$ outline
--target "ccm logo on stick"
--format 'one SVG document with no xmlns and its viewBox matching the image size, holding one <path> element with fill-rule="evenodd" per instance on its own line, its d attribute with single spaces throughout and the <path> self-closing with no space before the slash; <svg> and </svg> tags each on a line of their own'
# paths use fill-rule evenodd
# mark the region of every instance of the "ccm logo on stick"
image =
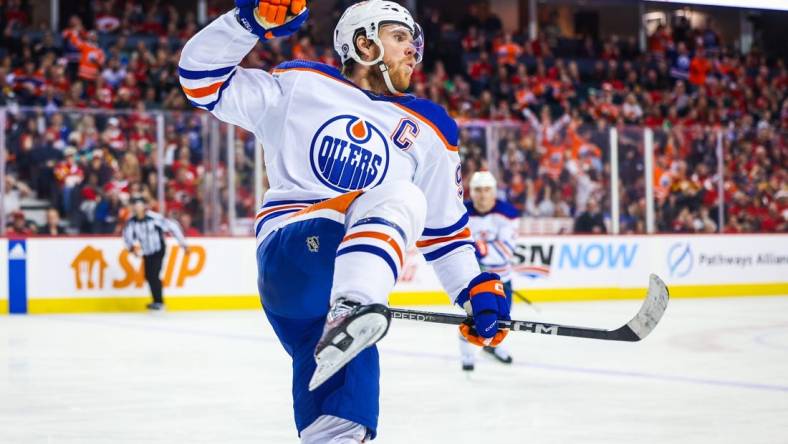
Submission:
<svg viewBox="0 0 788 444">
<path fill-rule="evenodd" d="M 558 326 L 552 325 L 553 326 L 536 323 L 516 321 L 512 323 L 512 330 L 526 331 L 530 331 L 535 333 L 557 335 L 558 333 Z"/>
</svg>

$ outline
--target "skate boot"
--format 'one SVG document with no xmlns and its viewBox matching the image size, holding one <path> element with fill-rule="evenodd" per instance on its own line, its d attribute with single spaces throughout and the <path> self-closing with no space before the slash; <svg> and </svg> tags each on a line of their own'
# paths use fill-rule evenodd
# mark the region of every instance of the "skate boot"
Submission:
<svg viewBox="0 0 788 444">
<path fill-rule="evenodd" d="M 364 305 L 340 297 L 332 306 L 327 315 L 326 322 L 323 333 L 315 349 L 315 360 L 317 365 L 309 384 L 309 391 L 314 390 L 336 373 L 346 364 L 366 348 L 374 344 L 384 337 L 387 332 L 390 321 L 390 313 L 387 307 L 381 304 L 374 304 Z"/>
<path fill-rule="evenodd" d="M 506 364 L 510 364 L 514 361 L 511 356 L 508 352 L 500 347 L 496 347 L 484 346 L 483 351 L 493 356 L 497 360 L 502 363 Z"/>
<path fill-rule="evenodd" d="M 461 335 L 459 335 L 459 346 L 461 358 L 462 370 L 465 372 L 470 372 L 474 371 L 475 367 L 475 359 L 476 353 L 478 348 L 474 345 L 472 345 Z"/>
<path fill-rule="evenodd" d="M 164 304 L 159 302 L 153 302 L 146 305 L 146 308 L 151 311 L 163 311 L 165 308 Z"/>
</svg>

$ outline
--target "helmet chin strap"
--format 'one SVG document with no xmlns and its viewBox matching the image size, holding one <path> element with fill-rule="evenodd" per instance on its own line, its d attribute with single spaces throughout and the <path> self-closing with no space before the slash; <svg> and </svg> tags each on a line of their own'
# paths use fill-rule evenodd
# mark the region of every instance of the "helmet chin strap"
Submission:
<svg viewBox="0 0 788 444">
<path fill-rule="evenodd" d="M 377 65 L 381 72 L 385 83 L 389 91 L 390 92 L 395 95 L 400 94 L 400 93 L 394 86 L 390 78 L 387 65 L 382 61 Z"/>
<path fill-rule="evenodd" d="M 376 44 L 380 50 L 378 57 L 374 60 L 370 61 L 365 61 L 363 60 L 355 54 L 351 57 L 357 62 L 365 66 L 370 67 L 377 65 L 378 69 L 380 70 L 386 86 L 390 93 L 395 95 L 402 94 L 394 86 L 391 80 L 388 67 L 383 61 L 384 53 L 384 49 L 381 41 L 377 37 L 369 36 L 367 37 Z"/>
</svg>

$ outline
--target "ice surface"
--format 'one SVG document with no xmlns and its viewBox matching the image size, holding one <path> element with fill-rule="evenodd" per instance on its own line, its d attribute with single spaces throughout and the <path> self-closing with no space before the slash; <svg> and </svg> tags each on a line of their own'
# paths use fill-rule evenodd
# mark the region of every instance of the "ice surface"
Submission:
<svg viewBox="0 0 788 444">
<path fill-rule="evenodd" d="M 396 320 L 380 345 L 383 371 L 379 436 L 375 443 L 466 443 L 489 442 L 546 443 L 788 443 L 788 298 L 672 299 L 662 321 L 647 339 L 635 344 L 513 333 L 506 340 L 515 362 L 508 367 L 480 355 L 473 375 L 461 373 L 455 327 Z M 261 311 L 0 317 L 0 443 L 297 443 L 291 412 L 289 359 L 279 345 Z M 620 327 L 637 312 L 641 300 L 607 302 L 542 304 L 540 314 L 519 303 L 512 317 L 604 328 Z M 414 307 L 447 312 L 450 307 Z"/>
</svg>

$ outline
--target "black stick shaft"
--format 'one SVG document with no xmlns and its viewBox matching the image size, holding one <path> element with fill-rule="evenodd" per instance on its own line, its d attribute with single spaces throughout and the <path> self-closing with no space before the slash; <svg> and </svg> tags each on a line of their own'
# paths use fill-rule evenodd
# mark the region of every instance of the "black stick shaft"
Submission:
<svg viewBox="0 0 788 444">
<path fill-rule="evenodd" d="M 640 341 L 639 337 L 626 325 L 616 330 L 607 330 L 591 328 L 568 326 L 557 324 L 515 320 L 510 321 L 498 320 L 498 328 L 507 328 L 514 331 L 521 331 L 539 334 L 576 337 L 622 341 Z M 443 313 L 429 312 L 395 308 L 389 308 L 393 318 L 419 321 L 424 322 L 459 325 L 466 321 L 468 316 Z"/>
</svg>

